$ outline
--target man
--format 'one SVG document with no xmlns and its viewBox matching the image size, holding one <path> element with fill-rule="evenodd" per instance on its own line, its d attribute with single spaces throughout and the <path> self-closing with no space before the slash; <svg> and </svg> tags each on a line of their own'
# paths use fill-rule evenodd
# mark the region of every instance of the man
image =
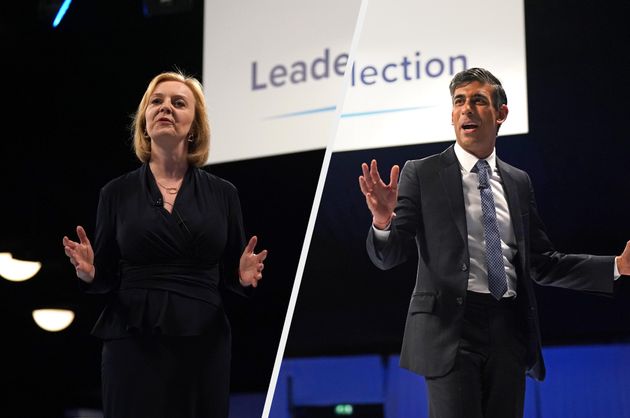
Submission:
<svg viewBox="0 0 630 418">
<path fill-rule="evenodd" d="M 381 269 L 389 269 L 405 261 L 411 250 L 417 249 L 418 263 L 416 283 L 408 311 L 400 362 L 401 366 L 424 376 L 428 387 L 430 417 L 435 418 L 522 418 L 526 373 L 541 381 L 545 375 L 533 282 L 601 294 L 612 294 L 614 278 L 630 274 L 630 240 L 620 256 L 566 255 L 555 250 L 538 215 L 530 179 L 525 172 L 507 164 L 496 157 L 495 146 L 498 130 L 508 115 L 507 98 L 500 81 L 485 69 L 473 68 L 457 73 L 450 83 L 452 102 L 452 121 L 457 142 L 440 154 L 405 163 L 398 182 L 399 166 L 392 166 L 389 185 L 382 182 L 375 159 L 369 165 L 363 164 L 359 183 L 374 220 L 367 239 L 367 249 L 372 262 Z"/>
</svg>

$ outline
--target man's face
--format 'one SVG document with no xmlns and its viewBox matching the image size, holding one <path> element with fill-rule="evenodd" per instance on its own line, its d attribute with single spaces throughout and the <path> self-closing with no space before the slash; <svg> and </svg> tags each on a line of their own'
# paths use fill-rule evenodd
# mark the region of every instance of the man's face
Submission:
<svg viewBox="0 0 630 418">
<path fill-rule="evenodd" d="M 496 111 L 492 101 L 493 87 L 476 81 L 455 88 L 453 96 L 452 120 L 458 144 L 465 150 L 479 158 L 485 158 L 491 154 L 495 145 L 498 126 L 504 121 L 508 113 L 507 105 L 503 105 Z"/>
</svg>

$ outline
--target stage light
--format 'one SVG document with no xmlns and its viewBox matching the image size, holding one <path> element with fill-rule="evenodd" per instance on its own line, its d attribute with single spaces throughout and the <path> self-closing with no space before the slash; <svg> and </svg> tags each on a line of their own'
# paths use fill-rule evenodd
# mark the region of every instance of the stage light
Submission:
<svg viewBox="0 0 630 418">
<path fill-rule="evenodd" d="M 11 254 L 12 253 L 4 252 L 0 254 L 0 276 L 10 281 L 18 282 L 27 280 L 33 277 L 41 268 L 41 262 L 18 260 L 13 258 Z"/>
<path fill-rule="evenodd" d="M 32 312 L 33 319 L 39 327 L 47 331 L 54 332 L 60 331 L 68 327 L 72 322 L 75 315 L 73 311 L 64 309 L 37 309 Z"/>
<path fill-rule="evenodd" d="M 58 11 L 53 22 L 53 28 L 56 28 L 62 20 L 68 9 L 72 0 L 64 0 L 64 1 Z"/>
</svg>

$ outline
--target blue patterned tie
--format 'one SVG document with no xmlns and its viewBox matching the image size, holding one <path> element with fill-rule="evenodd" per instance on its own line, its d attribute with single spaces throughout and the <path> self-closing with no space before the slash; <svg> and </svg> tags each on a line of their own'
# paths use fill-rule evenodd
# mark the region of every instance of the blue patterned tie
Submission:
<svg viewBox="0 0 630 418">
<path fill-rule="evenodd" d="M 484 229 L 484 236 L 486 244 L 486 255 L 488 279 L 488 286 L 491 294 L 499 301 L 507 290 L 507 283 L 500 238 L 493 195 L 489 180 L 491 168 L 486 160 L 480 160 L 476 163 L 474 171 L 478 173 L 482 212 L 482 217 Z"/>
</svg>

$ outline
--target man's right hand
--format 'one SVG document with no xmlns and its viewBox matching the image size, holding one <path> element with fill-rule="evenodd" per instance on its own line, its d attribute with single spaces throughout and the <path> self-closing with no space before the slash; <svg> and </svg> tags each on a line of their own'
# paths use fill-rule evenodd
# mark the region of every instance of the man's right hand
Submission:
<svg viewBox="0 0 630 418">
<path fill-rule="evenodd" d="M 384 183 L 379 174 L 376 160 L 372 160 L 370 166 L 365 163 L 362 164 L 362 170 L 363 174 L 359 177 L 359 186 L 366 199 L 367 205 L 373 216 L 373 225 L 379 229 L 385 229 L 389 224 L 395 215 L 394 212 L 397 200 L 399 166 L 395 165 L 391 168 L 389 185 Z"/>
</svg>

